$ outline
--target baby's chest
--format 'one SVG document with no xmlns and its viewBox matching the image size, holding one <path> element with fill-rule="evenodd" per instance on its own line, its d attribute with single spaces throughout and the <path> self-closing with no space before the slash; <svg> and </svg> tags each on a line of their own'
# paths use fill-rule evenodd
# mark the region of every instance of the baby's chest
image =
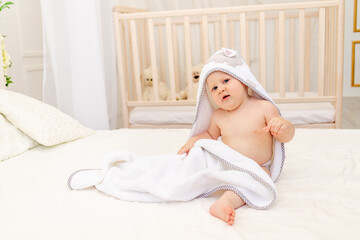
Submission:
<svg viewBox="0 0 360 240">
<path fill-rule="evenodd" d="M 224 124 L 222 128 L 220 129 L 221 131 L 221 136 L 224 138 L 231 139 L 239 141 L 240 140 L 249 140 L 254 138 L 258 138 L 262 136 L 266 133 L 263 129 L 265 126 L 262 124 L 256 123 L 253 121 L 238 121 L 237 123 L 233 122 L 232 123 Z"/>
<path fill-rule="evenodd" d="M 265 115 L 260 112 L 253 111 L 251 112 L 247 112 L 235 114 L 230 114 L 223 119 L 222 123 L 222 127 L 225 129 L 235 129 L 233 128 L 244 130 L 253 131 L 259 128 L 262 128 L 266 126 Z"/>
</svg>

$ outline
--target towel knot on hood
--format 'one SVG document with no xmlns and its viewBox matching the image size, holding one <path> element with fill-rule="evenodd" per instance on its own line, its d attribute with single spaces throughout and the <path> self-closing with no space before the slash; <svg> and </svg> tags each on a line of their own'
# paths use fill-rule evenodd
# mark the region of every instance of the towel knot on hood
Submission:
<svg viewBox="0 0 360 240">
<path fill-rule="evenodd" d="M 222 48 L 222 50 L 213 55 L 208 61 L 207 63 L 213 62 L 216 63 L 225 63 L 233 67 L 240 66 L 242 66 L 244 62 L 239 53 L 237 53 L 237 51 L 230 49 Z"/>
</svg>

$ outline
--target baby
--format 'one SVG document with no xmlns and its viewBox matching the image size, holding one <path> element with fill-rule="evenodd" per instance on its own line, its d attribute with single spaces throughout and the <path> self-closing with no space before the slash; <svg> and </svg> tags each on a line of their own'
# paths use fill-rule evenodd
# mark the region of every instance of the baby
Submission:
<svg viewBox="0 0 360 240">
<path fill-rule="evenodd" d="M 293 137 L 295 132 L 294 127 L 290 122 L 281 117 L 277 109 L 271 102 L 253 97 L 248 94 L 248 87 L 233 77 L 221 71 L 214 71 L 206 78 L 206 86 L 210 93 L 211 99 L 219 108 L 213 112 L 209 126 L 207 130 L 198 135 L 191 137 L 185 145 L 179 150 L 178 154 L 189 153 L 195 142 L 200 139 L 217 139 L 220 135 L 223 142 L 240 153 L 254 160 L 263 168 L 266 173 L 270 175 L 270 170 L 265 166 L 269 165 L 269 161 L 272 157 L 273 153 L 273 137 L 280 142 L 289 142 Z M 235 210 L 246 203 L 234 192 L 227 190 L 222 195 L 210 208 L 210 213 L 214 216 L 219 218 L 231 225 L 234 223 L 235 214 Z"/>
<path fill-rule="evenodd" d="M 289 142 L 294 136 L 294 128 L 292 124 L 281 117 L 278 110 L 270 97 L 252 74 L 249 68 L 236 51 L 229 49 L 222 49 L 214 54 L 204 66 L 200 76 L 195 119 L 188 142 L 180 149 L 179 154 L 173 153 L 144 157 L 128 151 L 113 151 L 106 155 L 103 160 L 102 169 L 81 169 L 75 172 L 69 177 L 68 184 L 70 189 L 79 190 L 94 186 L 100 191 L 123 200 L 143 202 L 161 202 L 188 201 L 198 198 L 207 197 L 216 191 L 225 190 L 222 195 L 210 208 L 211 214 L 223 220 L 230 225 L 234 224 L 235 210 L 245 204 L 255 209 L 266 209 L 272 204 L 276 197 L 276 188 L 274 183 L 280 175 L 285 159 L 285 151 L 283 142 Z M 252 90 L 254 94 L 248 94 L 248 88 Z M 221 136 L 222 141 L 215 141 Z M 218 105 L 216 111 L 213 105 Z"/>
</svg>

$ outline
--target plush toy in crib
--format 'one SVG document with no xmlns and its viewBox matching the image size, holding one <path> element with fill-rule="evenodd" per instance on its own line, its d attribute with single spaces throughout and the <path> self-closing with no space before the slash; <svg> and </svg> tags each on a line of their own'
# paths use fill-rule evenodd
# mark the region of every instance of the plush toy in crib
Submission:
<svg viewBox="0 0 360 240">
<path fill-rule="evenodd" d="M 153 75 L 151 67 L 149 67 L 143 71 L 142 78 L 144 82 L 143 95 L 143 100 L 147 101 L 151 101 L 155 100 L 155 95 L 153 85 Z M 160 80 L 160 77 L 159 68 L 156 73 L 157 75 L 158 82 L 159 96 L 159 100 L 170 100 L 171 96 L 170 90 L 164 82 Z"/>
<path fill-rule="evenodd" d="M 197 91 L 198 87 L 198 83 L 200 76 L 201 70 L 203 66 L 203 64 L 200 64 L 198 65 L 192 67 L 192 72 L 193 80 L 192 78 L 193 84 L 193 98 L 196 99 Z M 189 89 L 187 85 L 184 89 L 177 94 L 177 100 L 181 100 L 188 99 L 190 96 Z M 187 84 L 187 81 L 186 82 Z"/>
</svg>

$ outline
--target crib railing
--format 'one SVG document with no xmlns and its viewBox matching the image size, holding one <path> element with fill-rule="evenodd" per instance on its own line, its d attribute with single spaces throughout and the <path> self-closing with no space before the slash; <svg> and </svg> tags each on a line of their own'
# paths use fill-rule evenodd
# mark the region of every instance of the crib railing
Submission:
<svg viewBox="0 0 360 240">
<path fill-rule="evenodd" d="M 205 63 L 209 56 L 222 47 L 229 47 L 238 50 L 244 59 L 248 63 L 254 74 L 267 91 L 275 94 L 274 100 L 279 103 L 300 102 L 330 102 L 334 104 L 336 111 L 336 126 L 341 127 L 341 111 L 343 60 L 343 38 L 344 12 L 343 0 L 336 1 L 325 1 L 232 7 L 151 12 L 124 11 L 118 7 L 114 8 L 114 23 L 116 36 L 118 72 L 120 81 L 121 107 L 127 111 L 123 113 L 123 119 L 126 127 L 129 109 L 136 106 L 185 105 L 194 105 L 196 96 L 192 94 L 193 85 L 191 67 L 199 63 Z M 153 74 L 153 83 L 154 99 L 150 101 L 144 101 L 141 94 L 145 84 L 141 80 L 142 72 L 149 67 L 155 73 L 160 70 L 158 74 Z M 170 90 L 170 100 L 164 101 L 159 98 L 159 81 L 165 82 Z M 177 93 L 186 86 L 190 89 L 188 100 L 176 100 Z"/>
</svg>

